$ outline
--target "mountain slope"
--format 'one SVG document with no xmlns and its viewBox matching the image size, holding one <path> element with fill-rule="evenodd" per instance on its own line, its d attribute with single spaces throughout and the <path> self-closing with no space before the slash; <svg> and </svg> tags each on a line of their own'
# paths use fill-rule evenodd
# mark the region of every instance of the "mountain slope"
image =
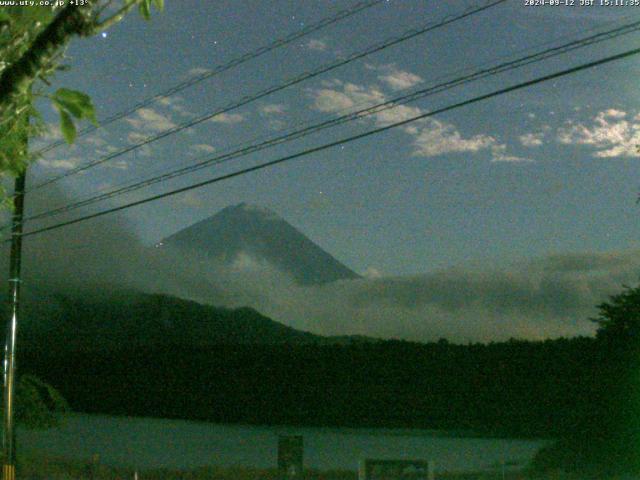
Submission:
<svg viewBox="0 0 640 480">
<path fill-rule="evenodd" d="M 94 298 L 58 295 L 50 297 L 48 301 L 25 305 L 20 341 L 27 346 L 47 345 L 47 349 L 84 352 L 128 348 L 171 346 L 192 348 L 226 344 L 240 345 L 255 344 L 271 345 L 286 344 L 303 344 L 324 341 L 324 337 L 297 330 L 279 323 L 248 307 L 233 309 L 204 305 L 170 296 L 156 294 L 122 293 L 117 295 Z"/>
<path fill-rule="evenodd" d="M 355 279 L 359 276 L 320 247 L 283 219 L 270 210 L 242 203 L 238 205 L 227 207 L 216 214 L 166 238 L 156 245 L 161 251 L 191 251 L 232 265 L 244 255 L 257 262 L 265 261 L 282 271 L 289 274 L 299 283 L 303 285 L 323 284 L 343 279 Z"/>
</svg>

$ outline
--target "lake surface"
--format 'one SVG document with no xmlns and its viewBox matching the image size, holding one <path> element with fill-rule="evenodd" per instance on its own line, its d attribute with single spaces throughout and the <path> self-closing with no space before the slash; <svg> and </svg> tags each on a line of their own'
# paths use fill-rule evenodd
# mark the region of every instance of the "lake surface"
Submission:
<svg viewBox="0 0 640 480">
<path fill-rule="evenodd" d="M 18 431 L 18 448 L 25 452 L 35 452 L 78 460 L 87 460 L 97 453 L 102 463 L 143 468 L 158 467 L 189 468 L 212 465 L 227 466 L 237 465 L 260 468 L 274 468 L 276 464 L 278 434 L 302 435 L 304 439 L 304 463 L 306 468 L 356 470 L 359 458 L 400 458 L 429 459 L 435 461 L 437 471 L 461 471 L 486 469 L 504 462 L 525 465 L 547 441 L 485 438 L 469 438 L 444 432 L 425 430 L 282 427 L 262 427 L 238 425 L 225 425 L 177 420 L 71 414 L 63 427 L 43 431 Z"/>
</svg>

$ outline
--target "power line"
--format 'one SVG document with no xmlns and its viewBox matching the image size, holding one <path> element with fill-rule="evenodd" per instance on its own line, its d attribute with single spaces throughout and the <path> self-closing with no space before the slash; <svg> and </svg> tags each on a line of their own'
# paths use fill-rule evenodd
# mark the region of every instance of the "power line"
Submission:
<svg viewBox="0 0 640 480">
<path fill-rule="evenodd" d="M 87 202 L 94 203 L 101 200 L 101 195 L 110 195 L 120 192 L 121 188 L 133 187 L 144 180 L 139 177 L 137 178 L 130 178 L 120 183 L 97 189 L 75 202 L 55 208 L 55 212 L 51 210 L 33 215 L 28 219 L 41 218 L 42 214 L 49 213 L 53 214 L 61 210 L 75 205 L 81 202 Z M 618 36 L 636 31 L 636 29 L 625 31 L 619 31 L 636 25 L 635 21 L 634 23 L 624 25 L 620 28 L 607 30 L 587 38 L 571 42 L 570 43 L 582 42 L 603 35 L 612 35 L 608 38 L 603 38 L 581 45 L 577 45 L 576 48 L 589 45 L 593 43 L 603 41 Z M 221 151 L 229 154 L 238 153 L 240 147 L 246 148 L 255 144 L 255 142 L 262 141 L 270 137 L 268 134 L 262 134 L 251 139 L 226 147 Z M 495 60 L 500 60 L 511 57 L 515 54 L 530 52 L 536 48 L 541 48 L 552 44 L 557 41 L 570 38 L 570 35 L 562 35 L 558 37 L 538 44 L 533 47 L 528 47 L 516 50 L 509 55 L 502 55 Z M 461 75 L 479 68 L 488 66 L 491 63 L 486 61 L 472 68 L 466 67 L 453 71 L 449 74 L 435 77 L 433 81 L 439 81 L 450 77 L 455 74 Z M 194 167 L 195 170 L 217 164 L 218 157 L 211 158 L 201 161 L 204 157 L 200 157 L 198 163 L 189 167 L 182 167 L 187 168 Z M 353 112 L 353 107 L 358 107 L 369 103 L 365 101 L 359 101 L 352 106 L 340 109 L 333 113 L 340 114 L 343 112 Z M 311 118 L 301 123 L 305 128 L 318 125 L 313 123 Z M 149 173 L 155 174 L 163 172 L 168 172 L 164 166 Z M 602 26 L 588 28 L 584 31 L 591 32 L 598 30 L 602 30 Z M 613 25 L 621 21 L 607 21 L 602 25 Z M 285 135 L 291 135 L 300 132 L 300 130 L 292 131 L 289 128 L 289 133 Z M 624 20 L 628 20 L 634 17 L 632 14 L 621 18 Z M 564 44 L 549 50 L 566 47 L 570 44 Z M 281 133 L 287 130 L 282 128 L 275 131 Z M 323 115 L 319 118 L 334 118 L 331 116 Z M 108 191 L 112 191 L 97 196 L 94 194 Z M 401 100 L 397 98 L 391 101 L 397 103 Z M 567 49 L 557 53 L 565 53 L 570 50 Z M 538 55 L 545 52 L 539 52 L 534 55 Z M 0 231 L 7 228 L 0 227 Z M 519 58 L 517 61 L 524 60 Z M 525 58 L 530 58 L 530 55 Z M 172 172 L 178 172 L 174 170 Z"/>
<path fill-rule="evenodd" d="M 158 93 L 139 102 L 127 109 L 114 114 L 100 121 L 99 127 L 89 125 L 77 133 L 79 138 L 109 124 L 128 116 L 143 108 L 148 106 L 163 98 L 169 97 L 205 80 L 225 72 L 246 62 L 252 60 L 329 26 L 381 3 L 386 0 L 367 0 L 358 2 L 351 7 L 340 11 L 332 16 L 324 18 L 317 22 L 309 25 L 289 35 L 272 42 L 217 66 L 198 75 L 194 76 L 168 89 Z M 37 151 L 36 154 L 43 154 L 65 144 L 65 140 L 58 140 Z"/>
<path fill-rule="evenodd" d="M 431 31 L 445 26 L 475 14 L 479 13 L 499 4 L 506 2 L 508 0 L 494 0 L 479 7 L 469 7 L 460 14 L 456 15 L 447 15 L 440 22 L 430 23 L 419 29 L 411 29 L 399 36 L 369 47 L 363 51 L 354 53 L 347 57 L 292 78 L 283 83 L 268 88 L 250 96 L 246 96 L 235 102 L 194 119 L 158 133 L 142 141 L 77 167 L 59 175 L 35 185 L 24 193 L 28 193 L 116 158 L 151 143 L 179 132 L 208 120 L 214 117 L 241 107 L 272 94 L 350 63 L 354 61 Z"/>
<path fill-rule="evenodd" d="M 105 210 L 27 232 L 22 234 L 23 237 L 30 236 L 57 229 L 91 219 L 113 213 L 209 185 L 286 162 L 370 136 L 426 118 L 528 87 L 601 65 L 629 57 L 640 53 L 640 48 L 636 48 L 554 73 L 543 76 L 466 100 L 401 121 L 377 128 L 352 136 L 311 148 L 267 162 L 183 187 Z"/>
<path fill-rule="evenodd" d="M 145 187 L 215 165 L 293 140 L 298 139 L 325 129 L 387 110 L 471 82 L 544 60 L 580 48 L 638 31 L 640 27 L 640 20 L 613 29 L 576 40 L 516 59 L 476 71 L 468 75 L 396 97 L 390 100 L 319 123 L 278 136 L 257 144 L 252 144 L 242 148 L 204 160 L 200 162 L 145 179 L 98 195 L 26 217 L 25 221 L 47 218 L 85 206 L 132 192 Z"/>
<path fill-rule="evenodd" d="M 289 79 L 283 84 L 273 86 L 250 96 L 246 96 L 235 102 L 192 120 L 163 131 L 142 141 L 70 170 L 65 173 L 44 181 L 30 188 L 27 193 L 62 179 L 76 174 L 125 154 L 156 141 L 208 120 L 216 116 L 236 109 L 269 95 L 345 65 L 364 57 L 378 52 L 395 45 L 485 10 L 507 0 L 496 0 L 480 7 L 468 7 L 459 15 L 447 15 L 439 22 L 431 22 L 419 29 L 408 30 L 398 37 L 395 37 L 369 47 L 363 51 L 355 53 L 345 58 Z"/>
</svg>

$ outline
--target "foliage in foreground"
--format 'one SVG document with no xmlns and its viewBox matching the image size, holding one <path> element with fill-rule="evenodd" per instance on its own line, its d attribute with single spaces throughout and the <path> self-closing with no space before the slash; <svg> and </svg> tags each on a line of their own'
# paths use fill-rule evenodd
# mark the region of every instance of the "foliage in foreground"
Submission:
<svg viewBox="0 0 640 480">
<path fill-rule="evenodd" d="M 593 373 L 598 391 L 606 392 L 605 402 L 592 402 L 591 411 L 555 444 L 540 451 L 533 464 L 540 472 L 556 469 L 579 472 L 586 478 L 600 478 L 604 475 L 631 474 L 640 474 L 640 286 L 633 288 L 625 287 L 624 291 L 598 306 L 599 314 L 593 321 L 599 325 L 597 333 L 596 368 Z"/>
<path fill-rule="evenodd" d="M 88 120 L 97 124 L 93 105 L 89 97 L 83 93 L 65 88 L 59 88 L 53 93 L 49 93 L 50 80 L 57 71 L 67 68 L 61 64 L 65 49 L 72 38 L 93 36 L 122 20 L 127 13 L 136 6 L 144 18 L 149 19 L 152 4 L 159 10 L 163 9 L 164 0 L 122 0 L 119 5 L 111 0 L 93 0 L 75 4 L 68 2 L 63 7 L 52 1 L 50 6 L 0 6 L 0 177 L 9 174 L 15 176 L 25 169 L 32 157 L 27 150 L 27 139 L 43 133 L 46 129 L 34 101 L 39 97 L 48 97 L 59 114 L 62 134 L 68 143 L 72 143 L 77 135 L 74 120 Z"/>
<path fill-rule="evenodd" d="M 55 388 L 32 375 L 22 375 L 19 379 L 16 390 L 16 420 L 17 424 L 23 427 L 33 429 L 48 428 L 56 426 L 60 424 L 64 414 L 70 410 L 68 404 L 61 394 Z"/>
</svg>

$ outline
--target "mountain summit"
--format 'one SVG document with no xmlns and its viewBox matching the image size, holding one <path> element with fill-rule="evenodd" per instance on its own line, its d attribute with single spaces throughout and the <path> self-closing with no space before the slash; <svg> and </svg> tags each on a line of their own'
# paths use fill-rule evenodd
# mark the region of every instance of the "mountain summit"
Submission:
<svg viewBox="0 0 640 480">
<path fill-rule="evenodd" d="M 324 284 L 338 280 L 360 278 L 357 274 L 340 262 L 271 210 L 250 204 L 243 203 L 227 207 L 210 217 L 192 225 L 162 240 L 155 246 L 164 250 L 192 251 L 201 255 L 232 265 L 248 260 L 260 262 L 267 262 L 282 271 L 291 275 L 299 284 L 306 285 Z"/>
</svg>

